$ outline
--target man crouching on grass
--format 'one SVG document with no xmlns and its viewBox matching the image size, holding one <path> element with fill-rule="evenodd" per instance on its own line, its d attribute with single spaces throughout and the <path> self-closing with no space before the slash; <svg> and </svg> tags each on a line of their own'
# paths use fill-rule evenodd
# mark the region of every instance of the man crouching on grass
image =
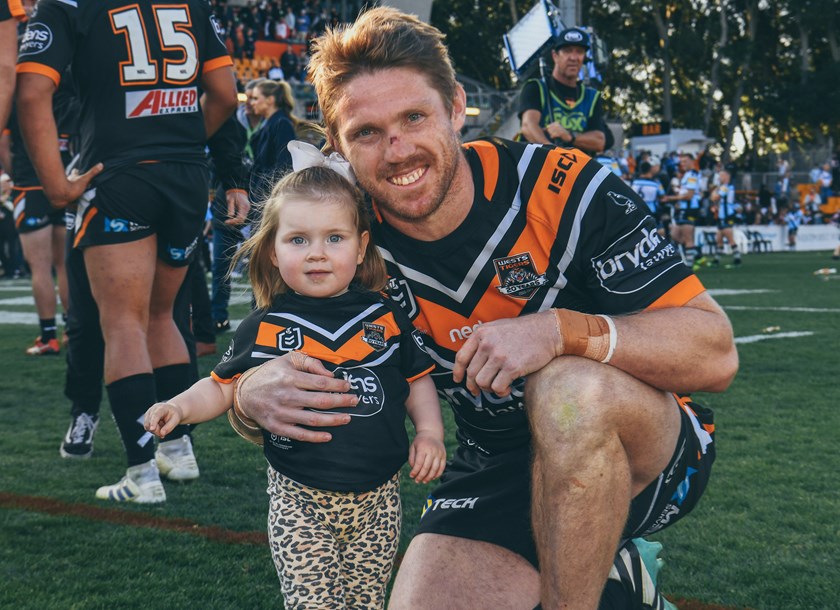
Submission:
<svg viewBox="0 0 840 610">
<path fill-rule="evenodd" d="M 712 413 L 683 395 L 693 391 L 724 391 L 736 373 L 738 362 L 729 319 L 681 260 L 673 243 L 659 236 L 642 200 L 620 180 L 580 151 L 493 139 L 460 145 L 466 106 L 465 92 L 456 81 L 440 31 L 392 8 L 375 8 L 363 14 L 354 25 L 330 30 L 316 40 L 310 68 L 332 147 L 348 159 L 375 206 L 374 239 L 389 265 L 391 295 L 412 318 L 437 366 L 434 377 L 439 393 L 453 406 L 460 445 L 429 502 L 397 575 L 391 599 L 392 608 L 576 608 L 663 608 L 664 601 L 647 580 L 632 539 L 655 532 L 680 519 L 694 507 L 705 489 L 714 455 Z M 266 430 L 295 439 L 327 443 L 331 435 L 320 427 L 346 424 L 350 416 L 318 412 L 356 404 L 346 381 L 334 379 L 313 360 L 300 371 L 285 356 L 265 364 L 239 388 L 244 411 Z"/>
</svg>

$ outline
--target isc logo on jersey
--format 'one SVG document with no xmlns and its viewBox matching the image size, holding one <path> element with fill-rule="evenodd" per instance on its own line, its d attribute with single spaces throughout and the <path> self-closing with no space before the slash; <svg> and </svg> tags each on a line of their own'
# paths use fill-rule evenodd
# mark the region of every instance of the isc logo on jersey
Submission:
<svg viewBox="0 0 840 610">
<path fill-rule="evenodd" d="M 631 294 L 639 291 L 670 269 L 682 263 L 673 244 L 664 240 L 657 232 L 656 228 L 643 226 L 650 217 L 640 222 L 635 228 L 621 237 L 607 248 L 603 253 L 591 259 L 592 265 L 603 288 L 609 292 L 616 294 Z"/>
<path fill-rule="evenodd" d="M 173 89 L 160 89 L 140 91 L 132 91 L 126 92 L 126 118 L 130 119 L 173 114 L 193 113 L 198 111 L 198 96 L 196 87 Z"/>
</svg>

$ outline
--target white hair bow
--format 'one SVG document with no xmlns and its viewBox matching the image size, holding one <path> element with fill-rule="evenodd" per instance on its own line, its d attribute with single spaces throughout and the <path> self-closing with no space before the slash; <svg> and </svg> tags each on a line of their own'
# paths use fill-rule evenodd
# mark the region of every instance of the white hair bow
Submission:
<svg viewBox="0 0 840 610">
<path fill-rule="evenodd" d="M 332 152 L 329 156 L 326 156 L 316 147 L 303 141 L 293 140 L 287 146 L 292 158 L 293 171 L 299 171 L 311 167 L 325 167 L 337 172 L 353 184 L 356 184 L 356 178 L 352 168 L 349 162 L 336 152 Z"/>
</svg>

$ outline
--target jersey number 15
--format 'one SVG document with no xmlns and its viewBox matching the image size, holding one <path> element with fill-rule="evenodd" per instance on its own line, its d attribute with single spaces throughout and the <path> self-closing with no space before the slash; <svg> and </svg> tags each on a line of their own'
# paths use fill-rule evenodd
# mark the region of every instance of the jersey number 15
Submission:
<svg viewBox="0 0 840 610">
<path fill-rule="evenodd" d="M 183 57 L 177 60 L 163 59 L 163 81 L 172 84 L 185 84 L 191 82 L 197 75 L 199 62 L 197 44 L 190 30 L 192 23 L 190 14 L 187 6 L 153 6 L 152 9 L 162 51 L 179 51 Z M 109 11 L 112 27 L 115 34 L 122 34 L 126 36 L 128 51 L 128 61 L 120 62 L 122 85 L 154 84 L 158 82 L 158 61 L 152 59 L 144 19 L 137 4 Z"/>
</svg>

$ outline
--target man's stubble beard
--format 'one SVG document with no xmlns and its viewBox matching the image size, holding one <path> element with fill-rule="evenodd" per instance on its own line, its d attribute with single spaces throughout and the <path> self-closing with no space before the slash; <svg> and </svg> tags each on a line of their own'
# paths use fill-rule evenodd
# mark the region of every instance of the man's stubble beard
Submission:
<svg viewBox="0 0 840 610">
<path fill-rule="evenodd" d="M 415 211 L 411 206 L 401 205 L 399 200 L 395 202 L 382 193 L 377 192 L 376 185 L 367 185 L 363 179 L 359 177 L 360 184 L 365 191 L 369 193 L 380 210 L 402 222 L 415 223 L 429 218 L 439 211 L 444 205 L 453 185 L 460 160 L 459 155 L 463 154 L 460 140 L 453 134 L 452 145 L 445 149 L 445 153 L 434 164 L 430 164 L 430 169 L 434 168 L 438 173 L 437 179 L 431 192 L 428 196 L 431 203 Z"/>
</svg>

